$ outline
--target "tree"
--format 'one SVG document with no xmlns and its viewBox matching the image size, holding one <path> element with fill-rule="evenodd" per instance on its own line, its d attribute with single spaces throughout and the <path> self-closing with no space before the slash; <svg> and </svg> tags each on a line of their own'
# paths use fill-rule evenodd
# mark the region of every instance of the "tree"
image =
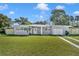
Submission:
<svg viewBox="0 0 79 59">
<path fill-rule="evenodd" d="M 43 25 L 47 24 L 47 21 L 38 21 L 33 24 L 39 24 Z"/>
<path fill-rule="evenodd" d="M 19 19 L 17 18 L 13 19 L 16 21 L 13 22 L 20 24 L 21 23 Z"/>
<path fill-rule="evenodd" d="M 79 16 L 75 16 L 75 20 L 78 21 L 79 21 Z"/>
<path fill-rule="evenodd" d="M 5 27 L 9 27 L 10 25 L 10 21 L 12 20 L 5 15 L 1 14 L 0 15 L 0 32 L 2 32 L 4 28 Z"/>
<path fill-rule="evenodd" d="M 51 21 L 56 25 L 69 25 L 69 16 L 67 15 L 66 14 L 64 10 L 60 9 L 54 9 L 56 10 L 52 10 L 51 15 L 52 13 L 51 17 Z"/>
<path fill-rule="evenodd" d="M 0 28 L 5 27 L 10 25 L 10 24 L 9 21 L 10 23 L 10 18 L 9 18 L 6 16 L 2 14 L 0 14 Z"/>
<path fill-rule="evenodd" d="M 22 17 L 21 17 L 20 18 L 16 18 L 15 21 L 16 22 L 22 25 L 28 25 L 32 23 L 29 21 L 28 22 L 28 18 Z"/>
<path fill-rule="evenodd" d="M 9 28 L 12 24 L 12 19 L 10 18 L 8 18 Z"/>
<path fill-rule="evenodd" d="M 27 18 L 21 17 L 20 16 L 20 21 L 22 25 L 25 25 L 27 21 Z"/>
<path fill-rule="evenodd" d="M 72 16 L 70 16 L 69 19 L 70 21 L 74 21 L 74 17 Z"/>
<path fill-rule="evenodd" d="M 78 28 L 79 24 L 79 16 L 75 16 L 76 25 Z"/>
<path fill-rule="evenodd" d="M 75 21 L 75 20 L 73 16 L 69 16 L 69 22 L 71 26 L 74 26 L 75 24 L 74 25 Z"/>
</svg>

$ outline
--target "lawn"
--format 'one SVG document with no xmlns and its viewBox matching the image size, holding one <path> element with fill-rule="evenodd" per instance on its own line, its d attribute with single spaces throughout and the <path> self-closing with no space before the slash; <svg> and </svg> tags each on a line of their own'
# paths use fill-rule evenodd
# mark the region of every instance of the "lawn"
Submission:
<svg viewBox="0 0 79 59">
<path fill-rule="evenodd" d="M 65 39 L 77 45 L 79 45 L 79 41 L 75 41 L 79 39 L 79 37 L 77 36 L 70 36 L 68 37 L 73 38 L 71 39 L 67 38 L 67 37 L 68 36 L 64 37 Z M 74 40 L 73 41 L 73 39 L 74 39 Z"/>
<path fill-rule="evenodd" d="M 0 38 L 0 55 L 2 56 L 6 56 L 4 55 L 9 56 L 67 56 L 78 55 L 79 57 L 79 49 L 77 48 L 76 48 L 68 43 L 58 38 L 58 36 L 11 36 L 1 35 Z"/>
<path fill-rule="evenodd" d="M 71 36 L 74 38 L 79 40 L 79 36 Z"/>
</svg>

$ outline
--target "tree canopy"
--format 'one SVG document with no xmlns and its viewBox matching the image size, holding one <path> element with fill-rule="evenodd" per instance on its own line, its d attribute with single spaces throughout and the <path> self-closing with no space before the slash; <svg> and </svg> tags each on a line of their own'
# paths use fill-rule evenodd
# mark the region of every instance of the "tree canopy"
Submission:
<svg viewBox="0 0 79 59">
<path fill-rule="evenodd" d="M 6 15 L 0 14 L 0 28 L 5 27 L 10 25 L 11 18 L 8 18 Z"/>
<path fill-rule="evenodd" d="M 33 24 L 39 24 L 43 25 L 47 24 L 47 21 L 38 21 Z"/>
<path fill-rule="evenodd" d="M 0 14 L 0 33 L 3 33 L 4 31 L 4 27 L 9 27 L 11 22 L 11 18 L 8 18 L 6 15 Z"/>
<path fill-rule="evenodd" d="M 32 24 L 29 20 L 28 22 L 28 18 L 22 17 L 18 18 L 16 18 L 15 21 L 16 22 L 22 25 L 27 25 Z"/>
<path fill-rule="evenodd" d="M 64 10 L 60 9 L 54 9 L 53 11 L 52 9 L 51 15 L 52 13 L 51 17 L 51 21 L 56 25 L 69 25 L 69 16 L 67 15 L 66 14 Z"/>
</svg>

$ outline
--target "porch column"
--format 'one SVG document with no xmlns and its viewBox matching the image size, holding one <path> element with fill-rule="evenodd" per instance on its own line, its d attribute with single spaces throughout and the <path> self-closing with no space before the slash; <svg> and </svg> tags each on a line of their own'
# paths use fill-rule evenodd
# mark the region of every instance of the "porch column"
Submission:
<svg viewBox="0 0 79 59">
<path fill-rule="evenodd" d="M 41 27 L 41 36 L 42 34 L 42 25 Z"/>
</svg>

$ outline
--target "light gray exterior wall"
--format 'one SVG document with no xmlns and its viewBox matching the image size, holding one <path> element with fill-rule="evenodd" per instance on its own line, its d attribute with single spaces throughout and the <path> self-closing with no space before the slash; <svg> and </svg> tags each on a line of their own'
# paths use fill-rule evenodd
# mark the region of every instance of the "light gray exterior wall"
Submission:
<svg viewBox="0 0 79 59">
<path fill-rule="evenodd" d="M 15 35 L 25 35 L 36 34 L 47 35 L 51 34 L 49 35 L 65 35 L 65 31 L 69 31 L 69 26 L 61 26 L 57 25 L 53 26 L 49 25 L 25 25 L 27 26 L 23 25 L 17 25 L 19 26 L 14 26 L 13 28 L 13 32 L 11 32 Z M 6 33 L 7 34 L 8 34 L 7 30 Z"/>
</svg>

